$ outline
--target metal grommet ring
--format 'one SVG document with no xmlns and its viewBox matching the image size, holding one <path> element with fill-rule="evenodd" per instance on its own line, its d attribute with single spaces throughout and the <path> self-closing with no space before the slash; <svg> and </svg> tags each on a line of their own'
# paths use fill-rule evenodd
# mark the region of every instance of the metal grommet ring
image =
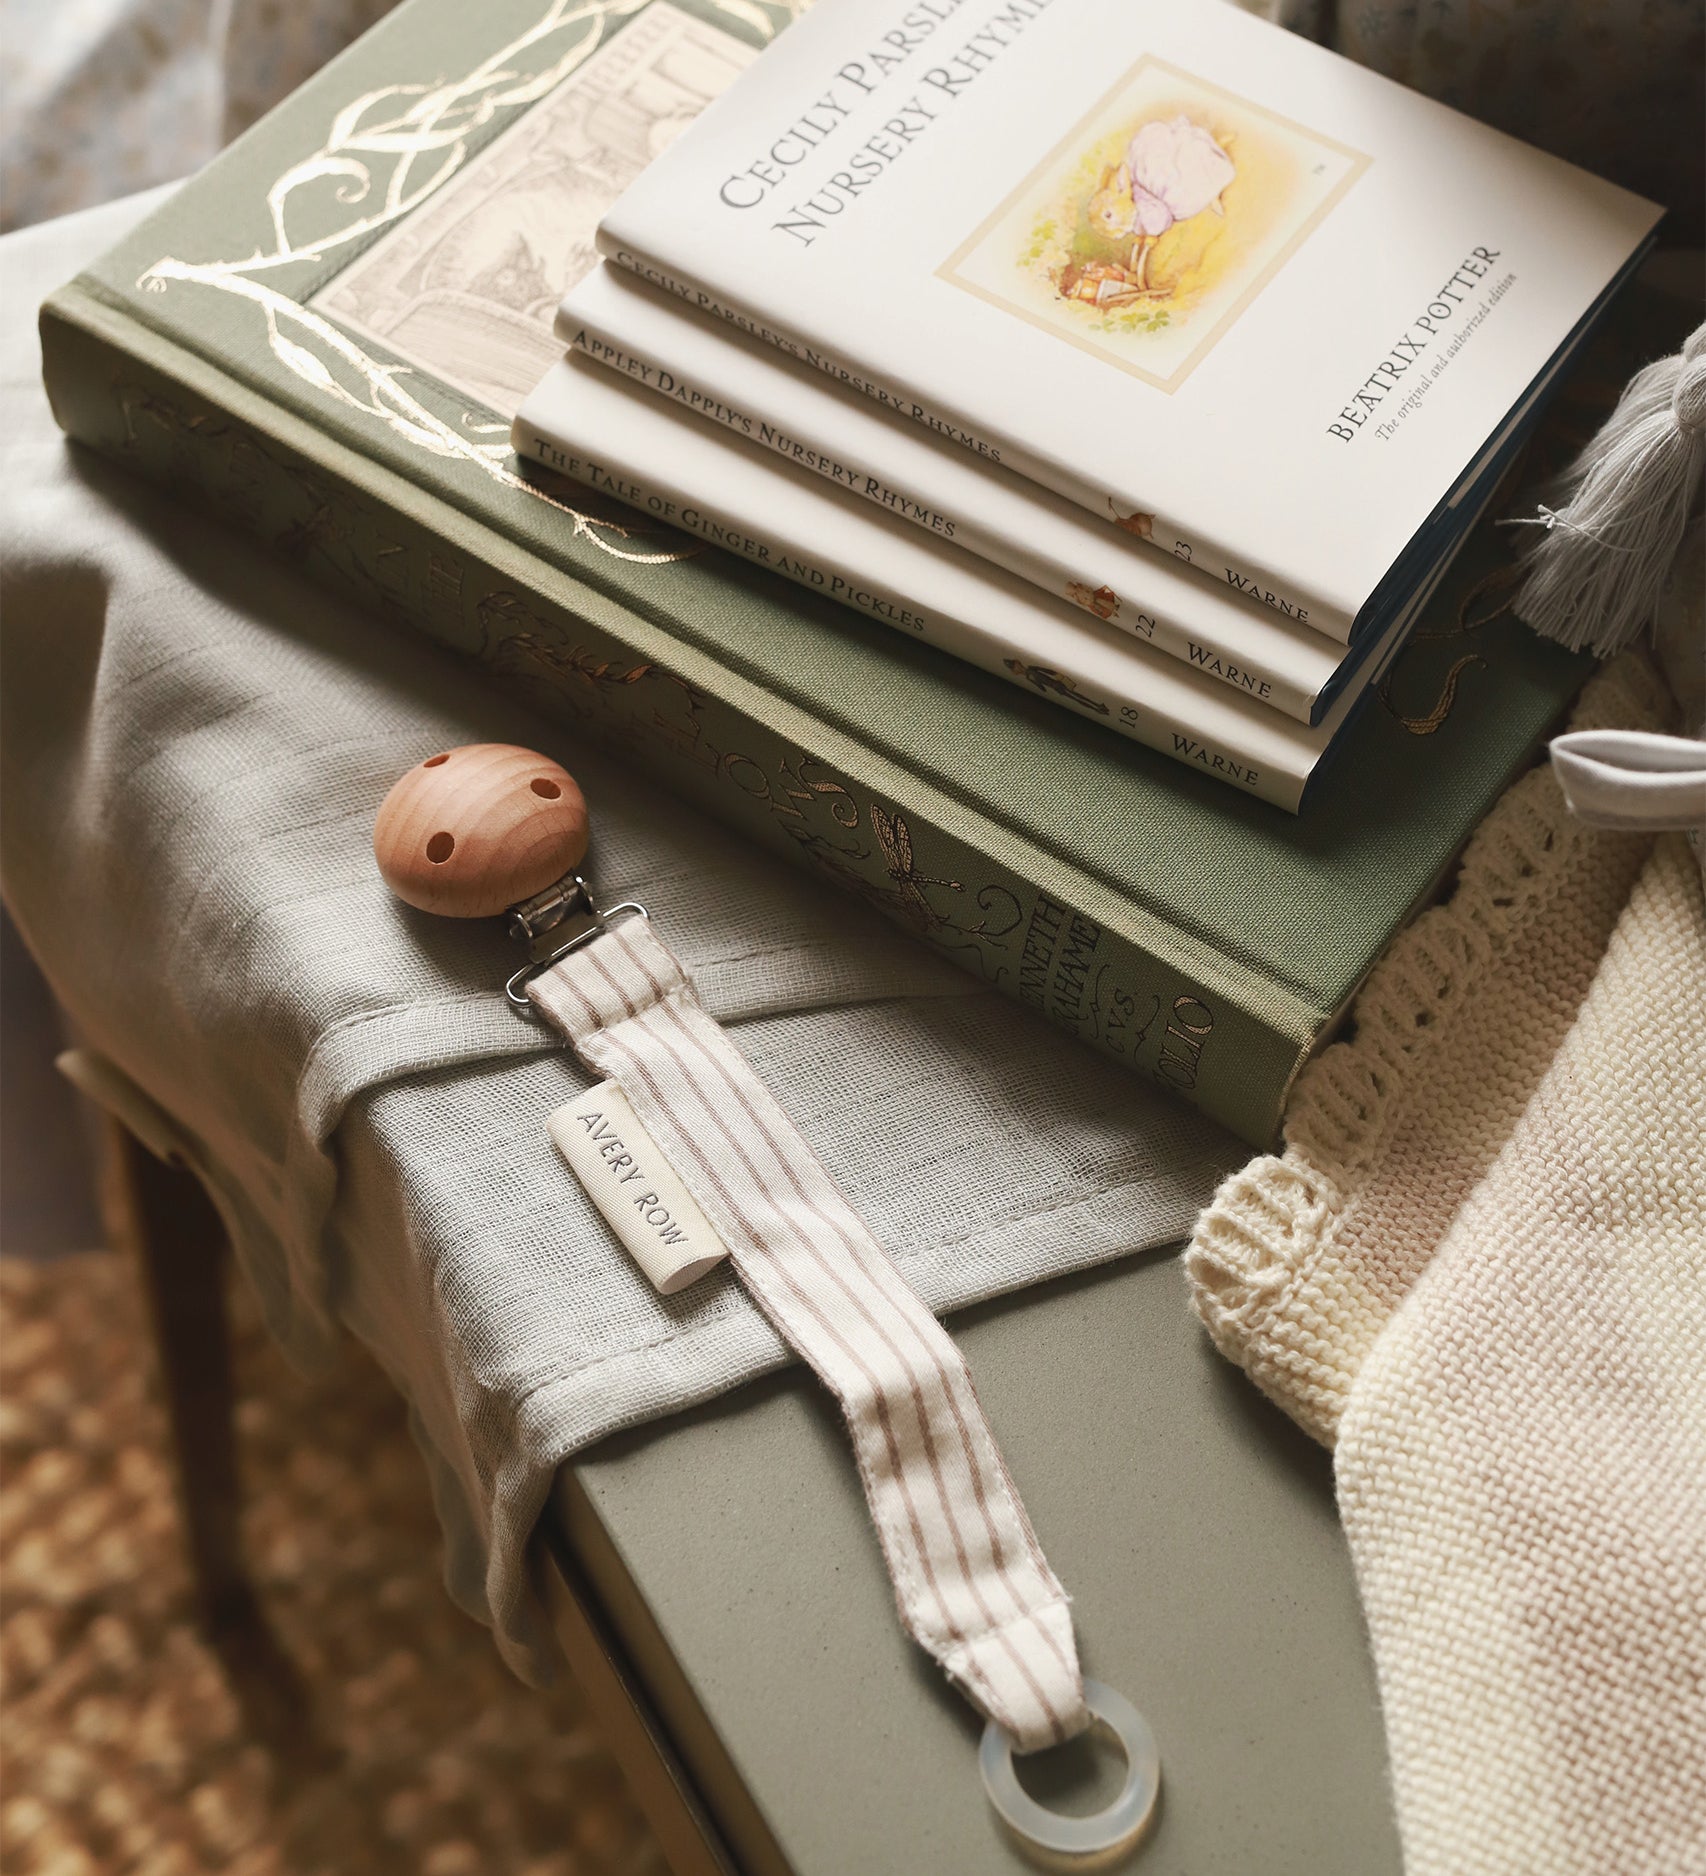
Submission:
<svg viewBox="0 0 1706 1876">
<path fill-rule="evenodd" d="M 986 1792 L 997 1813 L 1019 1835 L 1040 1848 L 1069 1855 L 1091 1855 L 1124 1845 L 1138 1834 L 1150 1818 L 1160 1787 L 1160 1765 L 1157 1744 L 1149 1725 L 1133 1705 L 1113 1689 L 1086 1678 L 1083 1691 L 1090 1714 L 1116 1737 L 1127 1758 L 1127 1775 L 1121 1792 L 1109 1807 L 1087 1816 L 1072 1816 L 1048 1810 L 1024 1792 L 1014 1769 L 1011 1739 L 993 1720 L 986 1725 L 979 1751 L 979 1765 Z"/>
</svg>

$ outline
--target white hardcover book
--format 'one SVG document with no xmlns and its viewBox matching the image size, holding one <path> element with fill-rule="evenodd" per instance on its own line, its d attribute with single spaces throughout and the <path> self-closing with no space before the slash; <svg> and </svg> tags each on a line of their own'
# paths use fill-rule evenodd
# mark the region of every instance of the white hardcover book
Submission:
<svg viewBox="0 0 1706 1876">
<path fill-rule="evenodd" d="M 1424 584 L 1320 724 L 1307 726 L 1239 695 L 1004 571 L 786 464 L 580 353 L 569 353 L 531 392 L 513 424 L 512 441 L 522 460 L 563 474 L 933 645 L 1290 812 L 1296 812 L 1334 737 L 1399 643 L 1439 577 Z"/>
<path fill-rule="evenodd" d="M 1353 650 L 1237 596 L 1119 531 L 1107 528 L 1065 498 L 983 460 L 724 324 L 702 317 L 620 269 L 597 267 L 565 298 L 556 320 L 559 338 L 664 397 L 895 515 L 1017 575 L 1253 699 L 1307 724 L 1320 719 L 1372 640 Z"/>
<path fill-rule="evenodd" d="M 1649 241 L 1657 208 L 1219 0 L 819 0 L 628 187 L 600 224 L 599 248 L 619 264 L 1000 465 L 1024 474 L 1258 600 L 1341 640 L 1380 626 L 1464 530 L 1463 513 L 1508 455 L 1537 383 L 1579 342 Z"/>
</svg>

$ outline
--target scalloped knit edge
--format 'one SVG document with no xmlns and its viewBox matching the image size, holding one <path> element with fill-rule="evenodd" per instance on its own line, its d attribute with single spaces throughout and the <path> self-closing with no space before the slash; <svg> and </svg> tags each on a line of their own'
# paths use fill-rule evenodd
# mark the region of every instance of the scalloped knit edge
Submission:
<svg viewBox="0 0 1706 1876">
<path fill-rule="evenodd" d="M 1391 941 L 1355 996 L 1350 1034 L 1307 1062 L 1294 1085 L 1283 1123 L 1284 1151 L 1259 1156 L 1225 1180 L 1200 1218 L 1184 1259 L 1194 1307 L 1219 1352 L 1246 1369 L 1264 1326 L 1280 1313 L 1293 1286 L 1380 1155 L 1417 1068 L 1449 1025 L 1450 1012 L 1474 989 L 1517 925 L 1554 882 L 1566 847 L 1557 836 L 1574 825 L 1549 765 L 1542 761 L 1509 786 L 1469 838 L 1450 897 L 1425 909 Z M 1662 680 L 1643 652 L 1625 652 L 1589 679 L 1570 714 L 1569 729 L 1663 727 L 1669 699 Z M 1330 1447 L 1337 1411 L 1322 1389 L 1273 1395 L 1312 1434 Z"/>
</svg>

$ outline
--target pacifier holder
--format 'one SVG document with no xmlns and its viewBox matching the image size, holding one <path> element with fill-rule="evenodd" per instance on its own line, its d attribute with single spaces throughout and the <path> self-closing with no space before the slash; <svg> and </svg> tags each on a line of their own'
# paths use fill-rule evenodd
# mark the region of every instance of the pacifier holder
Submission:
<svg viewBox="0 0 1706 1876">
<path fill-rule="evenodd" d="M 584 801 L 567 771 L 528 751 L 486 744 L 432 758 L 403 777 L 381 808 L 374 843 L 387 882 L 409 903 L 468 917 L 506 911 L 514 936 L 554 941 L 547 957 L 516 972 L 505 988 L 513 1006 L 542 1014 L 621 1100 L 590 1091 L 551 1121 L 568 1157 L 595 1156 L 599 1185 L 587 1187 L 661 1290 L 703 1273 L 724 1252 L 755 1304 L 839 1401 L 905 1628 L 989 1722 L 981 1758 L 992 1800 L 1020 1834 L 1060 1851 L 1102 1849 L 1135 1833 L 1152 1807 L 1158 1773 L 1149 1730 L 1131 1707 L 1081 1674 L 1066 1593 L 1048 1565 L 995 1443 L 962 1354 L 870 1232 L 725 1030 L 703 1010 L 689 977 L 636 903 L 601 909 L 578 871 L 588 843 Z M 1110 1722 L 1128 1753 L 1127 1790 L 1109 1811 L 1081 1819 L 1043 1811 L 1012 1778 L 1010 1755 L 1066 1741 L 1096 1718 Z M 677 1259 L 653 1269 L 648 1234 Z"/>
<path fill-rule="evenodd" d="M 906 1628 L 982 1712 L 1026 1750 L 1063 1741 L 1089 1724 L 1067 1601 L 1038 1544 L 996 1449 L 962 1356 L 877 1243 L 722 1027 L 705 1014 L 685 973 L 642 916 L 630 914 L 530 979 L 527 992 L 588 1065 L 617 1083 L 645 1129 L 714 1225 L 753 1300 L 840 1402 Z"/>
</svg>

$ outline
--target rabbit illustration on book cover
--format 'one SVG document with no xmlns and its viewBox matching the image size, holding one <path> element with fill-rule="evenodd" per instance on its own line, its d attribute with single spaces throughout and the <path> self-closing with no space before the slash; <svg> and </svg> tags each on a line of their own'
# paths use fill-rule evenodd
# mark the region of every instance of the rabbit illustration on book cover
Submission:
<svg viewBox="0 0 1706 1876">
<path fill-rule="evenodd" d="M 1170 289 L 1151 285 L 1148 272 L 1151 249 L 1175 225 L 1208 211 L 1224 217 L 1223 193 L 1237 173 L 1227 146 L 1233 139 L 1226 132 L 1220 137 L 1182 112 L 1168 121 L 1148 121 L 1132 136 L 1123 161 L 1106 169 L 1087 207 L 1090 224 L 1111 239 L 1131 241 L 1125 297 L 1164 296 Z"/>
<path fill-rule="evenodd" d="M 1174 389 L 1365 169 L 1369 159 L 1263 103 L 1146 54 L 1039 162 L 939 268 L 940 276 L 1167 390 Z"/>
</svg>

